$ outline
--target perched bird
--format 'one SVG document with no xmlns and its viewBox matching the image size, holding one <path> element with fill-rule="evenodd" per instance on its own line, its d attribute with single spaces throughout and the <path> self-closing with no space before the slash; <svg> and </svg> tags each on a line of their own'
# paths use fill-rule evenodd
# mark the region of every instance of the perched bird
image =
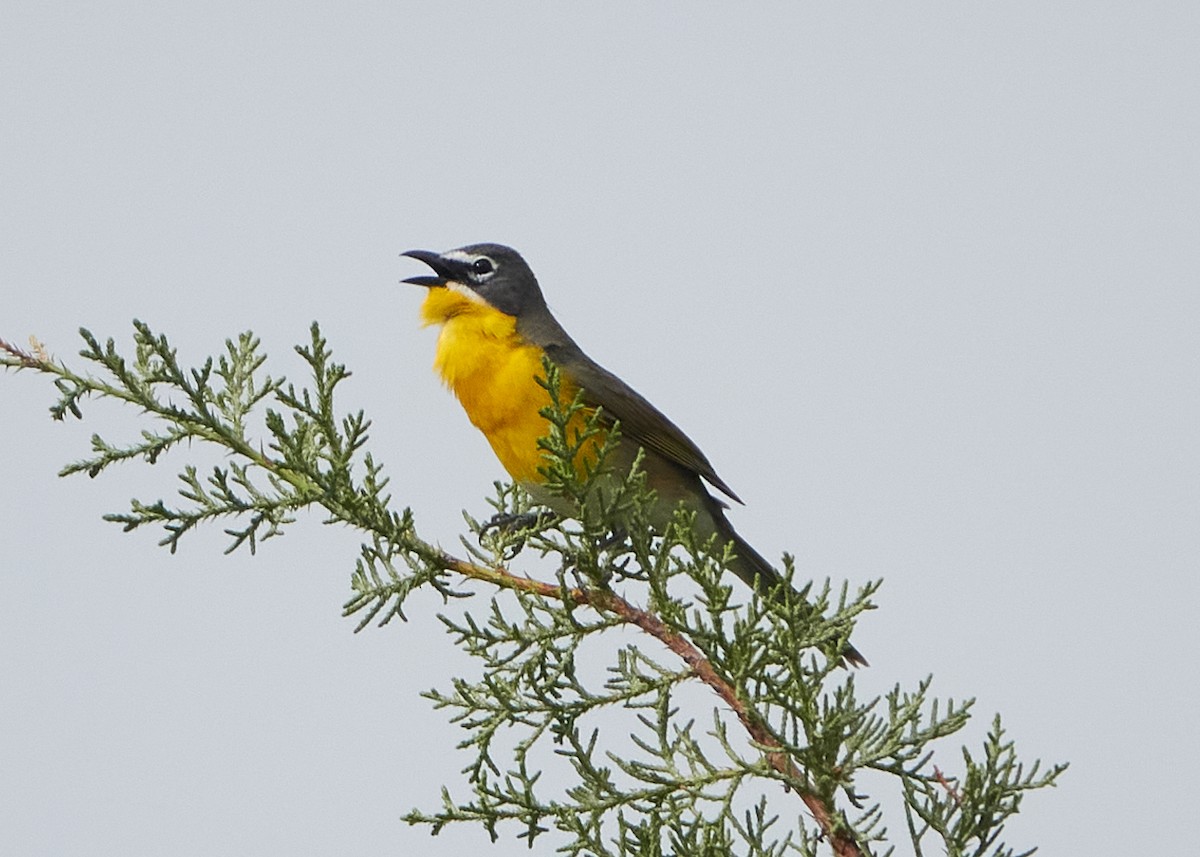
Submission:
<svg viewBox="0 0 1200 857">
<path fill-rule="evenodd" d="M 742 502 L 716 472 L 702 451 L 667 417 L 623 381 L 588 357 L 551 314 L 533 271 L 515 249 L 485 242 L 440 253 L 417 249 L 402 254 L 428 264 L 434 275 L 411 277 L 403 281 L 429 288 L 420 312 L 425 325 L 441 325 L 434 367 L 462 404 L 473 424 L 482 431 L 505 468 L 537 501 L 554 508 L 563 502 L 543 487 L 544 452 L 537 443 L 550 429 L 540 411 L 551 403 L 548 392 L 537 380 L 544 374 L 543 357 L 547 357 L 560 371 L 563 401 L 570 401 L 581 389 L 583 403 L 600 410 L 601 421 L 620 423 L 620 441 L 610 465 L 627 472 L 639 448 L 645 449 L 641 466 L 656 497 L 652 524 L 665 527 L 680 503 L 695 514 L 695 530 L 703 539 L 715 535 L 732 544 L 735 557 L 728 566 L 740 579 L 767 595 L 786 583 L 769 562 L 734 531 L 725 514 L 726 504 L 708 491 L 705 482 L 735 502 Z M 867 663 L 853 647 L 846 646 L 843 657 L 855 665 Z M 585 417 L 577 413 L 580 429 Z"/>
</svg>

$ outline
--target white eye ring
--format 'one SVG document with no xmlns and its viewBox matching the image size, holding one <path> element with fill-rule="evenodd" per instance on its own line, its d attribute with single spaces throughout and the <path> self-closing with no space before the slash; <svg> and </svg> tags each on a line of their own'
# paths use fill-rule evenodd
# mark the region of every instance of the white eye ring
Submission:
<svg viewBox="0 0 1200 857">
<path fill-rule="evenodd" d="M 494 272 L 495 266 L 492 260 L 485 256 L 476 259 L 471 265 L 471 269 L 473 273 L 480 277 L 486 277 Z"/>
</svg>

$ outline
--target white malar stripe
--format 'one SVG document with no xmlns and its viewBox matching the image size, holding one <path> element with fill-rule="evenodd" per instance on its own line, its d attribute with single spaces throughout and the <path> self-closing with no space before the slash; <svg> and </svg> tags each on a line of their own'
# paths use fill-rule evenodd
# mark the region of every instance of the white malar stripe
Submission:
<svg viewBox="0 0 1200 857">
<path fill-rule="evenodd" d="M 451 280 L 446 282 L 445 287 L 454 292 L 474 302 L 484 305 L 489 305 L 479 294 L 469 287 L 461 282 Z"/>
</svg>

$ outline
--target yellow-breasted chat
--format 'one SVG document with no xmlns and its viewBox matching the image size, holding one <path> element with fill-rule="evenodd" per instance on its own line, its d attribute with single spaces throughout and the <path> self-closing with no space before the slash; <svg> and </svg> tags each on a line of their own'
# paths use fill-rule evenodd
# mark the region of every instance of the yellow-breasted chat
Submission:
<svg viewBox="0 0 1200 857">
<path fill-rule="evenodd" d="M 644 450 L 641 466 L 656 497 L 652 515 L 654 526 L 665 526 L 681 503 L 694 514 L 697 535 L 731 541 L 735 557 L 727 566 L 742 580 L 767 595 L 785 583 L 776 569 L 735 531 L 725 516 L 726 503 L 708 491 L 705 482 L 735 502 L 742 503 L 688 436 L 640 394 L 587 356 L 551 314 L 532 269 L 514 249 L 486 242 L 443 252 L 415 250 L 402 254 L 428 264 L 434 275 L 407 278 L 404 282 L 429 288 L 420 312 L 425 325 L 440 325 L 434 368 L 458 398 L 472 423 L 483 432 L 507 472 L 539 502 L 557 509 L 561 502 L 541 485 L 545 454 L 537 442 L 550 431 L 541 410 L 551 403 L 547 390 L 539 382 L 545 356 L 560 370 L 563 400 L 570 401 L 578 391 L 587 407 L 599 409 L 600 420 L 619 423 L 620 439 L 611 466 L 629 469 L 639 448 Z M 847 646 L 842 656 L 855 665 L 867 663 L 853 647 Z"/>
</svg>

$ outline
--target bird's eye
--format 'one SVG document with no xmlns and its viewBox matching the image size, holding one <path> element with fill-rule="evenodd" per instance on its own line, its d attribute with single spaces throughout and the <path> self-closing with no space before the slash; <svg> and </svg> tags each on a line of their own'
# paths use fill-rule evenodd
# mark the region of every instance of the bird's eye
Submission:
<svg viewBox="0 0 1200 857">
<path fill-rule="evenodd" d="M 494 265 L 490 259 L 483 257 L 475 260 L 472 264 L 472 270 L 479 275 L 484 275 L 492 273 L 494 269 Z"/>
</svg>

